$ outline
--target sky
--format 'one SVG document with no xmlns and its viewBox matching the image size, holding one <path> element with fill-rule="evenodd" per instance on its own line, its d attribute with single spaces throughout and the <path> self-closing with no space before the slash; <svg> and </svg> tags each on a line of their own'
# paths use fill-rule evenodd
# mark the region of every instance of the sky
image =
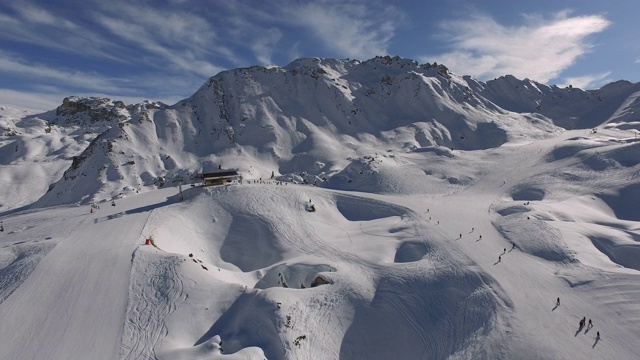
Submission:
<svg viewBox="0 0 640 360">
<path fill-rule="evenodd" d="M 482 82 L 508 74 L 552 85 L 595 89 L 616 80 L 640 81 L 640 21 L 636 20 L 640 3 L 618 0 L 608 1 L 558 0 L 526 1 L 499 0 L 479 1 L 457 0 L 405 1 L 350 0 L 344 1 L 248 1 L 162 0 L 158 1 L 30 0 L 24 1 L 0 1 L 0 104 L 39 110 L 51 110 L 61 104 L 64 97 L 75 95 L 108 97 L 129 104 L 147 100 L 173 104 L 191 95 L 210 77 L 224 70 L 257 65 L 283 66 L 300 57 L 348 58 L 362 60 L 384 55 L 399 56 L 420 62 L 441 63 L 458 75 L 470 75 Z"/>
</svg>

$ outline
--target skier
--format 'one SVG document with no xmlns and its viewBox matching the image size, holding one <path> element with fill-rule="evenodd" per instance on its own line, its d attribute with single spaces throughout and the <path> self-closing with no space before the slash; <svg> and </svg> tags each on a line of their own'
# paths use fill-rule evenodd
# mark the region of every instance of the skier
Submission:
<svg viewBox="0 0 640 360">
<path fill-rule="evenodd" d="M 593 326 L 592 321 L 590 318 L 588 321 L 588 328 L 592 328 Z"/>
<path fill-rule="evenodd" d="M 558 297 L 557 299 L 556 306 L 560 306 L 560 298 Z"/>
<path fill-rule="evenodd" d="M 4 228 L 1 220 L 0 222 L 0 232 L 4 232 Z"/>
<path fill-rule="evenodd" d="M 503 248 L 503 254 L 507 253 L 506 252 L 506 248 Z"/>
<path fill-rule="evenodd" d="M 498 263 L 499 262 L 501 261 L 501 255 L 499 255 Z"/>
<path fill-rule="evenodd" d="M 512 242 L 512 250 L 515 249 L 516 245 L 516 244 Z"/>
</svg>

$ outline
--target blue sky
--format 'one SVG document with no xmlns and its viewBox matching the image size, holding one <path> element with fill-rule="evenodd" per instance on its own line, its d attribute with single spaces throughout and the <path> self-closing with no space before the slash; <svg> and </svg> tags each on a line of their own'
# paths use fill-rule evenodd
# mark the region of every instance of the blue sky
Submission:
<svg viewBox="0 0 640 360">
<path fill-rule="evenodd" d="M 640 2 L 617 0 L 538 0 L 534 1 L 502 0 L 469 1 L 465 0 L 399 1 L 351 0 L 342 1 L 244 0 L 233 1 L 175 0 L 152 1 L 136 0 L 34 0 L 30 1 L 0 1 L 0 104 L 46 110 L 55 109 L 67 95 L 102 96 L 131 103 L 147 99 L 172 104 L 191 95 L 210 77 L 224 70 L 240 67 L 273 64 L 283 66 L 300 57 L 350 58 L 364 60 L 380 55 L 396 55 L 418 61 L 443 63 L 458 75 L 469 75 L 484 81 L 508 74 L 549 84 L 594 89 L 618 79 L 640 82 Z"/>
</svg>

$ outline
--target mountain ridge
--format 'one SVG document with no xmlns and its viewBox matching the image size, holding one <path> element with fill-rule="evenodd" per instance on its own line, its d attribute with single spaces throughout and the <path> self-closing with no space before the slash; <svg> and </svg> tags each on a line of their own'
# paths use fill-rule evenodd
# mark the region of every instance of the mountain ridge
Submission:
<svg viewBox="0 0 640 360">
<path fill-rule="evenodd" d="M 48 185 L 48 191 L 38 202 L 39 206 L 101 200 L 159 185 L 159 178 L 187 178 L 204 168 L 235 167 L 247 177 L 264 178 L 273 172 L 278 176 L 292 180 L 296 174 L 309 174 L 314 179 L 327 179 L 347 168 L 351 161 L 383 151 L 409 152 L 428 147 L 443 147 L 452 150 L 477 150 L 495 148 L 526 133 L 533 138 L 572 128 L 591 128 L 606 124 L 636 127 L 633 121 L 640 105 L 636 100 L 640 85 L 622 81 L 610 84 L 598 90 L 585 90 L 544 85 L 527 79 L 521 80 L 509 75 L 485 83 L 452 73 L 443 64 L 424 64 L 398 57 L 380 56 L 364 61 L 346 59 L 300 58 L 283 67 L 254 66 L 223 71 L 211 77 L 191 96 L 172 105 L 147 101 L 131 105 L 105 98 L 67 97 L 56 110 L 28 117 L 46 130 L 38 138 L 69 132 L 61 137 L 86 149 L 65 159 L 71 163 L 57 182 Z M 16 147 L 28 148 L 23 139 Z M 13 154 L 12 161 L 26 160 Z M 92 141 L 103 142 L 91 146 Z"/>
<path fill-rule="evenodd" d="M 443 71 L 447 67 L 418 65 L 408 60 L 382 57 L 367 61 L 304 58 L 287 68 L 238 69 L 214 76 L 192 96 L 174 105 L 148 101 L 131 105 L 109 99 L 69 97 L 56 109 L 35 116 L 13 109 L 0 109 L 0 300 L 0 346 L 8 358 L 44 359 L 97 358 L 246 359 L 427 358 L 437 359 L 602 358 L 631 359 L 637 354 L 640 316 L 639 233 L 637 204 L 640 197 L 640 123 L 635 120 L 637 85 L 618 81 L 597 92 L 547 86 L 507 76 L 490 85 Z M 194 172 L 236 168 L 244 181 L 220 186 L 195 186 Z M 589 318 L 586 329 L 578 320 Z"/>
</svg>

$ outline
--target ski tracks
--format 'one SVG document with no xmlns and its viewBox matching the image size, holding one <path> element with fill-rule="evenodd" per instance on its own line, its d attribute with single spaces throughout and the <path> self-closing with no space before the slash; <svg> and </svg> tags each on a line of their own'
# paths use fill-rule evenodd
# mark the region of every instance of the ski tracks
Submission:
<svg viewBox="0 0 640 360">
<path fill-rule="evenodd" d="M 170 314 L 174 312 L 179 304 L 186 300 L 183 281 L 176 271 L 182 262 L 178 257 L 150 252 L 138 249 L 134 254 L 129 293 L 129 302 L 127 306 L 122 342 L 118 358 L 127 360 L 140 359 L 157 359 L 156 352 L 163 339 L 169 332 L 164 322 Z"/>
<path fill-rule="evenodd" d="M 0 249 L 0 267 L 0 284 L 0 305 L 17 289 L 36 267 L 40 261 L 57 244 L 54 242 L 34 243 L 19 244 L 12 246 L 7 249 Z M 8 264 L 3 266 L 3 258 L 8 258 Z"/>
<path fill-rule="evenodd" d="M 428 340 L 426 334 L 425 336 L 426 330 L 422 326 L 419 321 L 415 319 L 415 315 L 401 303 L 399 296 L 393 295 L 388 297 L 389 304 L 395 309 L 411 328 L 415 331 L 416 335 L 420 338 L 425 349 L 422 354 L 421 358 L 424 358 L 424 354 L 433 354 L 434 348 L 434 344 Z"/>
</svg>

